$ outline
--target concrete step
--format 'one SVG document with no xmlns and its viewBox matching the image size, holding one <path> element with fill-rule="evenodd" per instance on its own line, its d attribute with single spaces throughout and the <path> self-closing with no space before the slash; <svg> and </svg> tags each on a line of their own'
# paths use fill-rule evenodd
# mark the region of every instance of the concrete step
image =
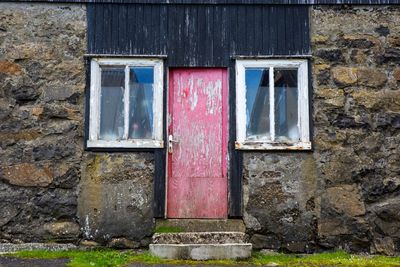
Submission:
<svg viewBox="0 0 400 267">
<path fill-rule="evenodd" d="M 243 232 L 182 232 L 180 233 L 157 233 L 153 235 L 152 242 L 150 246 L 150 250 L 153 254 L 162 258 L 173 259 L 211 260 L 214 259 L 241 259 L 251 257 L 252 244 L 246 243 L 246 234 Z"/>
<path fill-rule="evenodd" d="M 173 229 L 182 232 L 245 232 L 246 228 L 243 222 L 243 220 L 239 219 L 156 219 L 156 229 L 163 230 Z"/>
<path fill-rule="evenodd" d="M 212 244 L 241 243 L 245 243 L 246 235 L 242 232 L 185 232 L 181 233 L 157 233 L 153 235 L 152 240 L 152 244 Z"/>
<path fill-rule="evenodd" d="M 249 258 L 251 255 L 252 245 L 247 243 L 233 243 L 229 244 L 150 244 L 150 250 L 152 254 L 162 258 L 171 259 L 179 259 L 202 260 L 211 260 L 234 259 L 242 259 Z"/>
</svg>

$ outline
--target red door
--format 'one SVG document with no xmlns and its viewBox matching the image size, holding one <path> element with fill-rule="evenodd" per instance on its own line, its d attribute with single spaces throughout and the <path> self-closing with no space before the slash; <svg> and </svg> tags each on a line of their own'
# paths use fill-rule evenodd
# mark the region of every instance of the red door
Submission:
<svg viewBox="0 0 400 267">
<path fill-rule="evenodd" d="M 184 69 L 174 69 L 170 71 L 169 82 L 169 105 L 168 126 L 169 142 L 168 163 L 167 218 L 227 218 L 227 116 L 228 112 L 227 107 L 227 69 L 203 68 L 186 68 Z"/>
</svg>

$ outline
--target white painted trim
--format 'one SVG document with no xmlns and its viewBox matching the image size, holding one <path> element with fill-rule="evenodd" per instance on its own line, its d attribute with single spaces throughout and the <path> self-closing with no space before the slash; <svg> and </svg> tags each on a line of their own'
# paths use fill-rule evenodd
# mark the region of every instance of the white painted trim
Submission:
<svg viewBox="0 0 400 267">
<path fill-rule="evenodd" d="M 90 97 L 89 130 L 89 140 L 96 140 L 98 139 L 100 116 L 99 114 L 101 109 L 97 108 L 100 106 L 100 90 L 99 90 L 101 82 L 101 71 L 99 66 L 96 61 L 91 61 L 91 66 Z"/>
<path fill-rule="evenodd" d="M 153 98 L 154 96 L 153 103 L 153 139 L 158 140 L 163 140 L 163 86 L 164 88 L 163 82 L 164 78 L 163 69 L 163 63 L 160 59 L 154 67 L 154 79 Z"/>
<path fill-rule="evenodd" d="M 129 66 L 125 66 L 125 75 L 124 102 L 124 130 L 123 139 L 126 140 L 128 139 L 129 133 L 129 126 L 128 128 L 129 122 L 129 118 L 130 98 L 130 90 L 129 86 L 130 76 L 130 71 Z"/>
<path fill-rule="evenodd" d="M 236 61 L 236 138 L 238 142 L 244 142 L 246 138 L 246 92 L 245 87 L 246 89 L 245 78 L 245 66 L 238 61 Z M 243 88 L 240 90 L 237 88 Z"/>
<path fill-rule="evenodd" d="M 130 140 L 111 141 L 101 140 L 89 140 L 87 141 L 87 145 L 88 147 L 97 148 L 163 148 L 164 146 L 164 142 L 162 141 L 157 140 L 141 139 L 134 139 Z"/>
<path fill-rule="evenodd" d="M 87 147 L 98 148 L 161 148 L 164 146 L 163 135 L 163 122 L 163 63 L 162 59 L 156 58 L 93 58 L 91 61 L 90 101 L 89 128 L 89 139 L 87 143 Z M 100 105 L 101 83 L 101 66 L 118 66 L 125 67 L 124 113 L 124 140 L 114 141 L 99 140 L 100 122 Z M 130 92 L 129 83 L 129 67 L 154 67 L 153 108 L 153 139 L 128 139 L 129 131 L 129 96 Z"/>
<path fill-rule="evenodd" d="M 311 146 L 309 128 L 309 99 L 308 88 L 308 61 L 304 59 L 238 59 L 236 62 L 236 141 L 235 145 L 236 149 L 251 150 L 308 150 L 312 148 Z M 274 68 L 298 68 L 298 125 L 300 133 L 300 140 L 296 143 L 285 143 L 275 142 L 274 103 L 274 78 L 273 73 Z M 253 141 L 246 140 L 246 95 L 245 68 L 269 68 L 270 110 L 270 130 L 271 140 L 267 141 L 263 140 Z"/>
<path fill-rule="evenodd" d="M 270 120 L 270 138 L 272 142 L 275 140 L 275 99 L 274 80 L 274 69 L 273 67 L 269 67 L 269 96 L 270 112 L 269 116 Z"/>
<path fill-rule="evenodd" d="M 300 86 L 299 97 L 299 118 L 300 128 L 299 126 L 300 131 L 301 141 L 304 142 L 310 142 L 309 115 L 309 98 L 308 83 L 309 85 L 308 76 L 308 62 L 304 60 L 304 63 L 300 65 L 298 75 L 299 73 L 299 82 Z"/>
</svg>

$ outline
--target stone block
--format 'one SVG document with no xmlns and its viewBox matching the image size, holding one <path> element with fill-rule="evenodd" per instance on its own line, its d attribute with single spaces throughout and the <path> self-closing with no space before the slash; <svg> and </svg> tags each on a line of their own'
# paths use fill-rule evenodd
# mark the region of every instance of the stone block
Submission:
<svg viewBox="0 0 400 267">
<path fill-rule="evenodd" d="M 117 249 L 132 249 L 140 247 L 140 243 L 130 240 L 126 238 L 114 238 L 108 243 L 108 247 L 109 247 Z"/>
<path fill-rule="evenodd" d="M 356 35 L 350 34 L 344 34 L 339 40 L 339 45 L 351 48 L 366 49 L 367 49 L 371 48 L 380 44 L 379 39 L 370 35 L 362 35 L 354 34 Z"/>
<path fill-rule="evenodd" d="M 6 224 L 12 220 L 15 216 L 17 216 L 20 211 L 19 210 L 16 206 L 8 202 L 2 202 L 4 203 L 0 204 L 0 214 L 2 214 L 0 217 L 0 227 Z"/>
<path fill-rule="evenodd" d="M 45 236 L 50 240 L 60 242 L 69 242 L 77 240 L 80 234 L 80 227 L 77 223 L 70 221 L 56 221 L 58 222 L 49 223 L 44 225 L 43 227 Z"/>
<path fill-rule="evenodd" d="M 313 35 L 311 41 L 314 44 L 326 44 L 329 39 L 329 36 L 323 35 Z"/>
<path fill-rule="evenodd" d="M 11 102 L 8 100 L 0 98 L 0 120 L 4 120 L 6 117 L 10 115 L 15 105 L 15 104 Z"/>
<path fill-rule="evenodd" d="M 32 197 L 31 202 L 40 209 L 40 214 L 45 214 L 45 215 L 58 220 L 69 218 L 76 218 L 77 203 L 77 199 L 76 192 L 73 190 L 57 188 L 53 188 L 55 189 L 50 189 Z"/>
<path fill-rule="evenodd" d="M 324 103 L 335 106 L 336 107 L 344 107 L 345 102 L 345 98 L 343 89 L 329 88 L 321 88 L 315 91 L 317 97 L 323 98 L 324 99 Z"/>
<path fill-rule="evenodd" d="M 343 87 L 348 86 L 352 86 L 359 85 L 376 88 L 382 86 L 386 83 L 387 79 L 387 75 L 383 72 L 379 70 L 375 69 L 365 68 L 343 67 L 336 67 L 332 69 L 332 74 L 334 82 L 338 85 Z"/>
<path fill-rule="evenodd" d="M 12 97 L 18 101 L 32 101 L 37 99 L 40 95 L 40 91 L 33 85 L 29 85 L 24 83 L 23 85 L 18 86 L 13 86 L 10 91 L 10 93 L 11 97 Z"/>
<path fill-rule="evenodd" d="M 355 85 L 357 82 L 357 68 L 349 67 L 334 67 L 332 70 L 332 76 L 334 81 L 339 85 L 344 86 L 348 86 Z"/>
<path fill-rule="evenodd" d="M 387 40 L 389 44 L 395 47 L 400 47 L 400 37 L 398 36 L 390 36 L 392 37 L 388 37 Z"/>
<path fill-rule="evenodd" d="M 391 256 L 395 255 L 395 245 L 391 237 L 384 237 L 382 238 L 375 238 L 373 244 L 374 242 L 374 253 L 382 254 L 384 255 Z"/>
<path fill-rule="evenodd" d="M 336 63 L 344 62 L 344 57 L 342 51 L 339 49 L 320 49 L 314 52 L 314 56 L 318 57 L 326 61 Z"/>
<path fill-rule="evenodd" d="M 341 185 L 334 187 L 328 188 L 326 193 L 326 197 L 330 205 L 334 209 L 339 213 L 343 213 L 351 217 L 364 215 L 366 211 L 362 198 L 358 189 L 356 185 L 352 184 L 353 185 Z"/>
<path fill-rule="evenodd" d="M 0 73 L 3 73 L 11 75 L 15 75 L 20 74 L 22 69 L 20 65 L 11 61 L 7 60 L 0 60 Z"/>
<path fill-rule="evenodd" d="M 73 88 L 70 87 L 72 86 L 50 86 L 46 88 L 45 88 L 43 92 L 43 97 L 44 101 L 48 102 L 53 101 L 60 101 L 65 100 L 71 97 L 75 92 Z"/>
<path fill-rule="evenodd" d="M 386 36 L 390 34 L 390 29 L 388 27 L 384 26 L 380 25 L 382 26 L 380 26 L 374 29 L 376 30 L 373 30 L 381 36 Z"/>
<path fill-rule="evenodd" d="M 389 49 L 385 49 L 385 51 L 382 56 L 378 59 L 381 63 L 399 63 L 400 61 L 400 49 L 398 48 L 387 48 Z"/>
<path fill-rule="evenodd" d="M 359 85 L 376 88 L 379 87 L 383 86 L 386 82 L 387 80 L 387 76 L 384 72 L 377 69 L 365 68 L 359 68 L 357 72 L 357 80 Z"/>
<path fill-rule="evenodd" d="M 400 81 L 400 68 L 396 68 L 394 71 L 393 76 L 396 81 Z"/>
<path fill-rule="evenodd" d="M 342 221 L 341 219 L 337 218 L 323 218 L 318 221 L 318 236 L 333 236 L 349 234 L 351 232 L 350 231 L 347 227 Z"/>
<path fill-rule="evenodd" d="M 14 165 L 0 168 L 3 178 L 4 179 L 11 184 L 19 186 L 34 187 L 46 187 L 52 183 L 53 179 L 53 174 L 51 170 L 48 166 L 38 166 L 34 164 L 30 163 L 23 163 Z"/>
<path fill-rule="evenodd" d="M 251 243 L 252 244 L 254 249 L 266 249 L 264 248 L 270 249 L 274 249 L 276 250 L 280 248 L 281 247 L 281 243 L 279 239 L 275 236 L 271 236 L 258 234 L 255 234 L 250 238 L 249 243 Z"/>
</svg>

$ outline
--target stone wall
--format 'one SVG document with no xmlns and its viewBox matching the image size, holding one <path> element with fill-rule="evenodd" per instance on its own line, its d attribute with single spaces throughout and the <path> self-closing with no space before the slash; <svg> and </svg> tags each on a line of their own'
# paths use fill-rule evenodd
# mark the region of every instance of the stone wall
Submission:
<svg viewBox="0 0 400 267">
<path fill-rule="evenodd" d="M 400 6 L 391 7 L 367 7 L 315 8 L 312 13 L 312 37 L 314 60 L 314 118 L 315 156 L 318 167 L 320 184 L 319 189 L 320 208 L 318 222 L 318 244 L 323 248 L 341 247 L 356 251 L 386 252 L 390 254 L 394 250 L 400 251 L 400 92 Z"/>
<path fill-rule="evenodd" d="M 293 251 L 321 250 L 342 248 L 350 251 L 392 254 L 400 251 L 400 92 L 400 7 L 358 6 L 322 6 L 311 9 L 311 31 L 312 45 L 314 149 L 313 153 L 244 153 L 245 207 L 245 220 L 252 241 L 256 247 L 282 249 Z"/>
<path fill-rule="evenodd" d="M 146 245 L 154 227 L 152 211 L 152 183 L 154 168 L 152 153 L 97 153 L 84 151 L 84 94 L 86 83 L 84 54 L 86 50 L 86 11 L 84 5 L 25 3 L 0 3 L 0 209 L 0 242 L 77 242 L 81 240 L 91 240 L 117 247 L 136 247 Z"/>
<path fill-rule="evenodd" d="M 85 48 L 86 23 L 85 7 L 77 5 L 53 5 L 0 3 L 0 181 L 0 240 L 16 242 L 48 241 L 76 241 L 80 234 L 80 230 L 76 220 L 77 198 L 77 186 L 79 179 L 83 145 L 83 111 L 85 80 L 85 71 L 83 59 Z"/>
</svg>

